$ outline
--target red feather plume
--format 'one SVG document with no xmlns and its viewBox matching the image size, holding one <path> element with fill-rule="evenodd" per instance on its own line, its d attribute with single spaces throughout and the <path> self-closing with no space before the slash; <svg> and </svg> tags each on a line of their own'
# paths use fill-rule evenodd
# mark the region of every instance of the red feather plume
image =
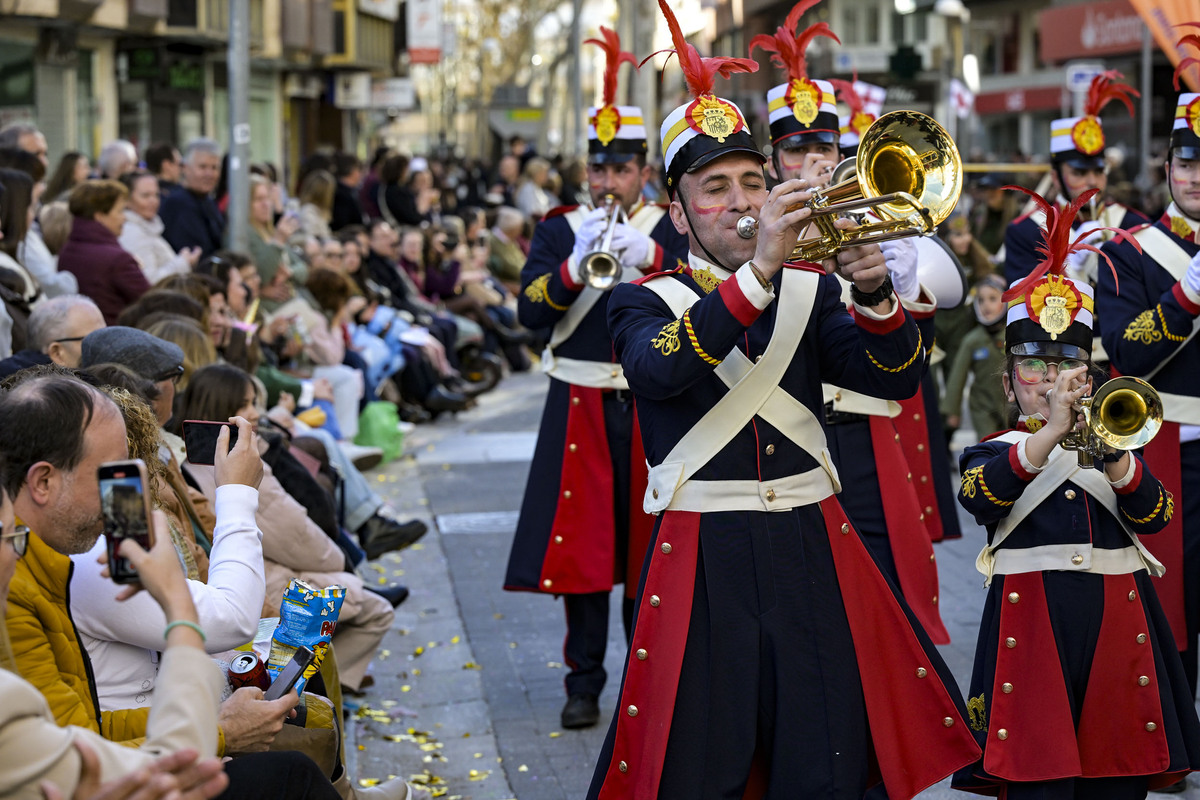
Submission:
<svg viewBox="0 0 1200 800">
<path fill-rule="evenodd" d="M 1193 65 L 1200 64 L 1200 58 L 1190 56 L 1180 60 L 1174 71 L 1173 79 L 1174 89 L 1180 91 L 1180 80 L 1186 68 Z M 1182 37 L 1177 43 L 1177 49 L 1185 45 L 1189 45 L 1200 51 L 1200 35 L 1194 34 L 1189 34 Z M 1174 27 L 1189 27 L 1200 28 L 1200 22 L 1185 22 L 1177 25 Z"/>
<path fill-rule="evenodd" d="M 855 69 L 852 81 L 846 81 L 838 79 L 829 79 L 829 82 L 834 86 L 839 97 L 849 106 L 851 113 L 851 119 L 856 114 L 862 111 L 865 104 L 865 100 L 858 93 L 853 84 L 857 81 L 857 72 Z"/>
<path fill-rule="evenodd" d="M 1131 97 L 1140 97 L 1139 92 L 1126 83 L 1119 82 L 1124 76 L 1116 70 L 1110 70 L 1094 77 L 1090 85 L 1084 106 L 1084 115 L 1098 116 L 1101 110 L 1112 100 L 1118 100 L 1126 106 L 1131 116 L 1135 113 Z"/>
<path fill-rule="evenodd" d="M 1100 190 L 1092 189 L 1082 193 L 1065 208 L 1057 207 L 1035 192 L 1022 186 L 1006 185 L 1004 189 L 1015 190 L 1028 195 L 1045 215 L 1044 238 L 1036 250 L 1044 258 L 1027 276 L 1007 290 L 1002 296 L 1004 302 L 1023 296 L 1039 280 L 1047 274 L 1063 275 L 1065 267 L 1065 261 L 1068 254 L 1079 250 L 1086 250 L 1098 254 L 1108 265 L 1116 282 L 1117 276 L 1114 266 L 1108 256 L 1097 247 L 1082 241 L 1098 230 L 1112 232 L 1117 240 L 1131 243 L 1140 254 L 1141 247 L 1137 240 L 1126 231 L 1118 228 L 1110 227 L 1091 228 L 1071 240 L 1072 224 L 1079 211 Z"/>
<path fill-rule="evenodd" d="M 658 0 L 658 4 L 664 15 L 671 33 L 674 48 L 657 51 L 646 57 L 640 64 L 644 64 L 659 53 L 675 53 L 679 58 L 689 92 L 695 97 L 712 93 L 716 75 L 726 79 L 737 73 L 752 73 L 758 71 L 759 65 L 752 59 L 721 57 L 701 57 L 695 47 L 687 42 L 676 18 L 665 0 Z"/>
<path fill-rule="evenodd" d="M 749 51 L 751 55 L 757 46 L 772 54 L 771 59 L 773 63 L 784 69 L 791 80 L 807 78 L 805 51 L 812 40 L 818 36 L 823 36 L 832 39 L 840 44 L 840 40 L 825 22 L 816 23 L 798 33 L 795 32 L 800 19 L 805 12 L 817 4 L 821 0 L 802 0 L 794 6 L 785 19 L 784 26 L 779 27 L 774 35 L 760 33 L 751 40 Z"/>
<path fill-rule="evenodd" d="M 632 53 L 621 51 L 619 35 L 614 31 L 601 25 L 600 30 L 603 40 L 594 38 L 585 40 L 584 44 L 590 43 L 599 46 L 606 54 L 606 66 L 604 74 L 603 91 L 604 105 L 613 105 L 617 87 L 617 74 L 620 66 L 624 61 L 637 66 L 637 59 Z"/>
</svg>

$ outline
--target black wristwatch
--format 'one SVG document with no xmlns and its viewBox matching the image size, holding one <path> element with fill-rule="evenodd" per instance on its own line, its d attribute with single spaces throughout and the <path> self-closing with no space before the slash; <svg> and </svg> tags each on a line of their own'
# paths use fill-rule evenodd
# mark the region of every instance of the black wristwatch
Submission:
<svg viewBox="0 0 1200 800">
<path fill-rule="evenodd" d="M 1122 450 L 1118 450 L 1111 453 L 1107 453 L 1102 456 L 1100 460 L 1104 463 L 1118 463 L 1127 451 Z"/>
<path fill-rule="evenodd" d="M 893 291 L 893 285 L 889 274 L 877 289 L 870 293 L 865 293 L 858 289 L 856 285 L 852 283 L 850 289 L 850 295 L 853 302 L 858 305 L 867 308 L 872 307 L 881 303 L 892 295 Z"/>
</svg>

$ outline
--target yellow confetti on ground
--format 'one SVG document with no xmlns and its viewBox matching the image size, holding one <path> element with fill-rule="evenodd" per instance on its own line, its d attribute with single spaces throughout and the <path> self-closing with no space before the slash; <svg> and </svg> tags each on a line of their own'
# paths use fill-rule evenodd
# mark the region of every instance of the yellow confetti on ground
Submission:
<svg viewBox="0 0 1200 800">
<path fill-rule="evenodd" d="M 470 738 L 471 734 L 470 732 L 465 732 L 464 734 L 463 732 L 462 738 Z"/>
<path fill-rule="evenodd" d="M 469 780 L 474 781 L 480 781 L 484 780 L 490 776 L 491 772 L 490 770 L 482 771 L 472 769 L 468 773 Z"/>
<path fill-rule="evenodd" d="M 394 707 L 398 704 L 397 701 L 391 700 L 384 700 L 381 704 L 383 707 L 388 708 Z"/>
<path fill-rule="evenodd" d="M 504 615 L 501 613 L 494 613 L 493 615 L 494 619 L 499 620 L 500 620 L 504 619 Z"/>
<path fill-rule="evenodd" d="M 357 746 L 359 751 L 365 751 L 366 749 L 365 745 L 360 744 Z"/>
<path fill-rule="evenodd" d="M 482 753 L 475 753 L 474 752 L 473 757 L 477 759 L 482 758 Z"/>
<path fill-rule="evenodd" d="M 360 786 L 366 788 L 376 786 L 380 784 L 380 779 L 364 778 L 360 778 L 358 782 Z"/>
<path fill-rule="evenodd" d="M 438 646 L 436 642 L 431 641 L 427 643 L 426 648 L 428 649 L 432 649 Z"/>
<path fill-rule="evenodd" d="M 463 670 L 482 670 L 482 666 L 474 662 L 466 662 L 463 666 Z"/>
<path fill-rule="evenodd" d="M 370 564 L 371 568 L 378 572 L 382 574 L 386 571 L 384 567 L 376 563 Z"/>
<path fill-rule="evenodd" d="M 414 651 L 414 656 L 420 656 L 425 652 L 425 648 L 419 645 Z"/>
<path fill-rule="evenodd" d="M 561 736 L 561 732 L 555 731 L 548 734 L 549 738 L 557 738 Z"/>
<path fill-rule="evenodd" d="M 387 585 L 388 581 L 387 577 L 383 576 L 378 577 L 378 584 L 381 585 Z"/>
<path fill-rule="evenodd" d="M 563 663 L 555 661 L 550 661 L 546 664 L 548 668 L 556 669 L 563 668 Z"/>
<path fill-rule="evenodd" d="M 510 642 L 509 645 L 510 649 L 515 649 L 519 646 L 517 642 Z"/>
<path fill-rule="evenodd" d="M 422 671 L 418 668 L 414 668 L 416 669 L 411 670 L 411 675 L 415 677 L 420 676 L 421 672 Z"/>
<path fill-rule="evenodd" d="M 401 686 L 401 692 L 403 693 L 407 693 L 411 691 L 411 686 L 406 684 Z"/>
<path fill-rule="evenodd" d="M 424 550 L 424 545 L 420 543 L 412 544 L 409 549 L 416 551 Z"/>
<path fill-rule="evenodd" d="M 377 481 L 380 482 L 386 482 L 386 476 L 381 474 L 376 476 Z"/>
<path fill-rule="evenodd" d="M 523 764 L 518 767 L 518 772 L 524 773 L 529 771 L 529 769 L 527 765 Z"/>
</svg>

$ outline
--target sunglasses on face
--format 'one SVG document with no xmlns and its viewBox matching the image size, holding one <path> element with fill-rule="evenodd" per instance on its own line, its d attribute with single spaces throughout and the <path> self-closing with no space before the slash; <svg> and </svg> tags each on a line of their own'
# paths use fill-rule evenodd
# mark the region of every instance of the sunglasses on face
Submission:
<svg viewBox="0 0 1200 800">
<path fill-rule="evenodd" d="M 24 525 L 17 525 L 12 533 L 0 534 L 0 540 L 10 540 L 18 558 L 22 557 L 25 553 L 27 547 L 30 528 Z"/>
<path fill-rule="evenodd" d="M 1057 362 L 1036 358 L 1024 358 L 1017 362 L 1014 369 L 1014 374 L 1017 380 L 1024 384 L 1031 385 L 1042 383 L 1046 379 L 1051 363 L 1057 367 L 1058 373 L 1086 366 L 1085 362 L 1075 359 L 1063 359 Z"/>
</svg>

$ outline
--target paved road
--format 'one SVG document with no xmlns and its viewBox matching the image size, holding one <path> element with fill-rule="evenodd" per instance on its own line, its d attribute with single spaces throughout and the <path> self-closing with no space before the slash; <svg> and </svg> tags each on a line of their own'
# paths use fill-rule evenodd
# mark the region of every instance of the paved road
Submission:
<svg viewBox="0 0 1200 800">
<path fill-rule="evenodd" d="M 374 669 L 378 681 L 348 730 L 349 760 L 357 775 L 369 779 L 418 775 L 431 782 L 438 796 L 468 800 L 573 800 L 584 797 L 616 697 L 625 649 L 618 613 L 610 621 L 609 684 L 601 698 L 602 724 L 588 731 L 563 731 L 558 725 L 562 702 L 564 617 L 561 604 L 543 595 L 503 592 L 500 587 L 535 439 L 547 379 L 536 374 L 512 376 L 471 411 L 418 428 L 409 440 L 406 457 L 372 474 L 380 491 L 405 513 L 437 523 L 420 545 L 369 565 L 363 573 L 372 582 L 406 581 L 413 594 L 401 608 Z M 953 642 L 940 650 L 965 693 L 985 591 L 973 563 L 983 541 L 983 532 L 964 516 L 964 538 L 937 545 L 943 616 Z M 923 800 L 958 800 L 968 797 L 939 784 L 920 795 Z M 1195 785 L 1181 797 L 1200 800 L 1200 790 Z"/>
</svg>

